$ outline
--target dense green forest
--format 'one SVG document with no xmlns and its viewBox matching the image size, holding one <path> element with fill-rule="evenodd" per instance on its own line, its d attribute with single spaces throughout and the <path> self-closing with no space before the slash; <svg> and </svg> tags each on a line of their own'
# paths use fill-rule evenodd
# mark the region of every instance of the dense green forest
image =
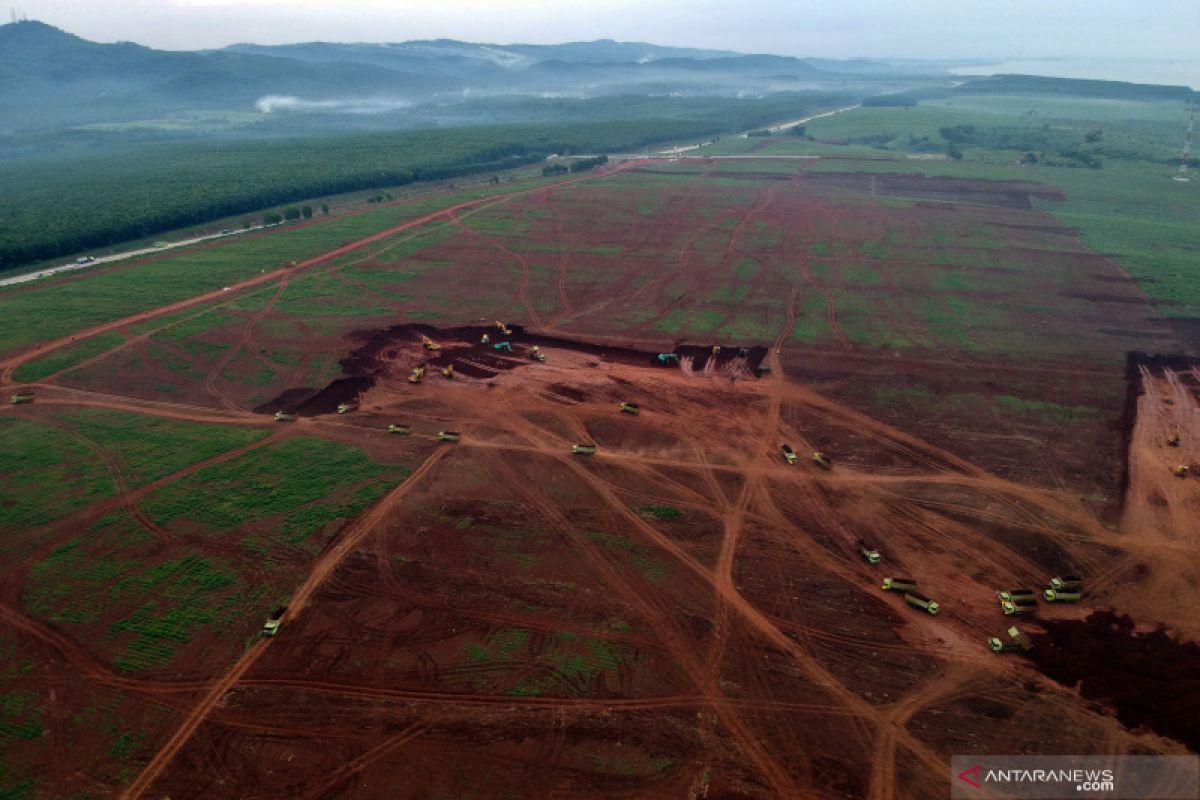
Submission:
<svg viewBox="0 0 1200 800">
<path fill-rule="evenodd" d="M 495 171 L 539 160 L 550 154 L 602 153 L 640 148 L 660 141 L 707 136 L 750 127 L 846 101 L 843 97 L 797 93 L 756 100 L 707 101 L 704 115 L 616 122 L 479 126 L 305 138 L 169 141 L 106 144 L 95 152 L 78 147 L 59 154 L 0 162 L 0 220 L 0 271 L 233 215 L 248 214 L 307 198 Z"/>
</svg>

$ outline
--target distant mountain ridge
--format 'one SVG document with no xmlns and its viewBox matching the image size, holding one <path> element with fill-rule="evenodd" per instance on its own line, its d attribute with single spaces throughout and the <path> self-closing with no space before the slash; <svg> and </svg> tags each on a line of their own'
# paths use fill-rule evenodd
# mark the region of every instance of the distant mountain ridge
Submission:
<svg viewBox="0 0 1200 800">
<path fill-rule="evenodd" d="M 248 112 L 273 110 L 370 113 L 421 104 L 452 105 L 465 99 L 499 95 L 597 97 L 627 94 L 687 96 L 756 96 L 801 88 L 821 89 L 855 74 L 887 75 L 889 67 L 881 62 L 846 61 L 846 74 L 837 73 L 838 62 L 822 60 L 819 67 L 801 58 L 604 40 L 547 45 L 492 45 L 444 39 L 375 44 L 314 42 L 280 45 L 241 44 L 209 51 L 162 51 L 129 42 L 101 45 L 40 22 L 31 21 L 0 25 L 0 133 L 16 119 L 28 129 L 43 125 L 118 122 L 206 109 Z"/>
</svg>

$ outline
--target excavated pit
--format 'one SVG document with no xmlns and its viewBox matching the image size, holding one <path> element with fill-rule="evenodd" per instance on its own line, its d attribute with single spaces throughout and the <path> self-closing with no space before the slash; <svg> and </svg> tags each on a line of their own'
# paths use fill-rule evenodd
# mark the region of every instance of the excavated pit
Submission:
<svg viewBox="0 0 1200 800">
<path fill-rule="evenodd" d="M 339 404 L 355 399 L 375 385 L 380 376 L 422 365 L 431 373 L 452 365 L 457 376 L 487 381 L 504 372 L 536 364 L 529 355 L 533 347 L 568 350 L 594 357 L 598 361 L 628 365 L 708 373 L 724 369 L 755 378 L 768 351 L 765 346 L 674 344 L 654 352 L 630 346 L 595 343 L 529 331 L 521 325 L 510 325 L 511 335 L 501 335 L 495 326 L 470 326 L 443 328 L 417 324 L 402 324 L 379 330 L 358 332 L 350 336 L 354 349 L 339 362 L 345 376 L 319 389 L 307 387 L 290 388 L 254 409 L 255 413 L 270 414 L 280 411 L 306 416 L 335 413 Z M 582 401 L 577 389 L 557 384 L 554 388 L 568 400 Z M 656 358 L 661 351 L 678 354 L 678 362 L 665 365 Z M 423 335 L 443 345 L 438 351 L 427 351 L 422 347 Z M 509 341 L 514 352 L 496 351 L 493 346 L 500 341 Z M 485 334 L 491 339 L 486 345 L 480 342 Z"/>
<path fill-rule="evenodd" d="M 1035 646 L 1028 656 L 1044 674 L 1068 688 L 1076 686 L 1083 697 L 1112 707 L 1121 723 L 1129 729 L 1145 727 L 1182 743 L 1193 751 L 1200 751 L 1200 677 L 1200 644 L 1178 640 L 1161 628 L 1146 632 L 1137 632 L 1133 619 L 1113 611 L 1096 611 L 1085 620 L 1042 620 L 1046 635 L 1034 635 Z"/>
</svg>

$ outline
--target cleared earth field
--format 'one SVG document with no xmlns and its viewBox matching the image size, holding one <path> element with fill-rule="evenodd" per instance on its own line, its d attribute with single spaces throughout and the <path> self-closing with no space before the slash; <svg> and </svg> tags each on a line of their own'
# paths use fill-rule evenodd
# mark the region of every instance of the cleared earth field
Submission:
<svg viewBox="0 0 1200 800">
<path fill-rule="evenodd" d="M 923 798 L 945 796 L 949 756 L 956 753 L 1189 752 L 1200 747 L 1188 717 L 1161 695 L 1198 674 L 1194 551 L 1200 480 L 1172 477 L 1173 462 L 1200 459 L 1196 355 L 1131 277 L 1044 209 L 1071 197 L 1038 181 L 904 175 L 855 161 L 693 159 L 627 164 L 401 219 L 200 303 L 129 309 L 0 362 L 6 395 L 27 386 L 35 400 L 0 411 L 0 444 L 28 456 L 3 470 L 4 591 L 0 596 L 0 789 L 15 796 L 236 797 L 718 797 Z M 985 641 L 1008 628 L 994 592 L 1074 573 L 1086 578 L 1081 604 L 1045 604 L 1019 624 L 1036 642 L 1030 657 L 991 654 Z M 1076 628 L 1089 624 L 1109 648 L 1146 655 L 1141 682 L 1120 659 L 1084 658 Z M 943 608 L 931 617 L 879 588 L 884 576 L 910 576 Z M 1127 612 L 1139 627 L 1100 626 L 1091 613 Z M 287 606 L 277 636 L 257 637 L 268 614 Z M 861 540 L 882 551 L 879 566 L 858 555 Z M 801 454 L 795 466 L 780 457 L 783 442 Z M 595 455 L 571 455 L 575 443 L 595 443 Z M 833 458 L 831 471 L 811 462 L 815 450 Z M 1144 635 L 1161 624 L 1176 638 Z"/>
</svg>

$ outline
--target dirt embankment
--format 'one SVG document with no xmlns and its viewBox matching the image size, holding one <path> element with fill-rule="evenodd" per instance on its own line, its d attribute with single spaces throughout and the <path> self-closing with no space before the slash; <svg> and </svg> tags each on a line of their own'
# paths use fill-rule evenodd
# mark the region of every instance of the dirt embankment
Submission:
<svg viewBox="0 0 1200 800">
<path fill-rule="evenodd" d="M 681 368 L 696 371 L 710 371 L 738 364 L 747 376 L 757 376 L 768 349 L 763 346 L 721 346 L 676 343 L 658 352 L 607 343 L 603 344 L 532 332 L 519 325 L 509 325 L 510 334 L 502 334 L 496 326 L 470 326 L 443 328 L 417 324 L 402 324 L 380 330 L 359 332 L 351 337 L 355 348 L 339 362 L 345 377 L 334 380 L 324 388 L 302 387 L 290 388 L 254 409 L 255 413 L 270 414 L 280 411 L 306 416 L 334 413 L 339 404 L 354 400 L 372 387 L 381 376 L 418 366 L 437 371 L 452 365 L 456 374 L 484 381 L 506 371 L 530 365 L 535 347 L 568 350 L 594 357 L 598 361 L 642 367 Z M 422 346 L 423 336 L 440 344 L 440 349 L 429 351 Z M 674 353 L 677 358 L 666 362 L 658 360 L 659 353 Z M 497 350 L 496 345 L 507 341 L 512 350 Z"/>
</svg>

